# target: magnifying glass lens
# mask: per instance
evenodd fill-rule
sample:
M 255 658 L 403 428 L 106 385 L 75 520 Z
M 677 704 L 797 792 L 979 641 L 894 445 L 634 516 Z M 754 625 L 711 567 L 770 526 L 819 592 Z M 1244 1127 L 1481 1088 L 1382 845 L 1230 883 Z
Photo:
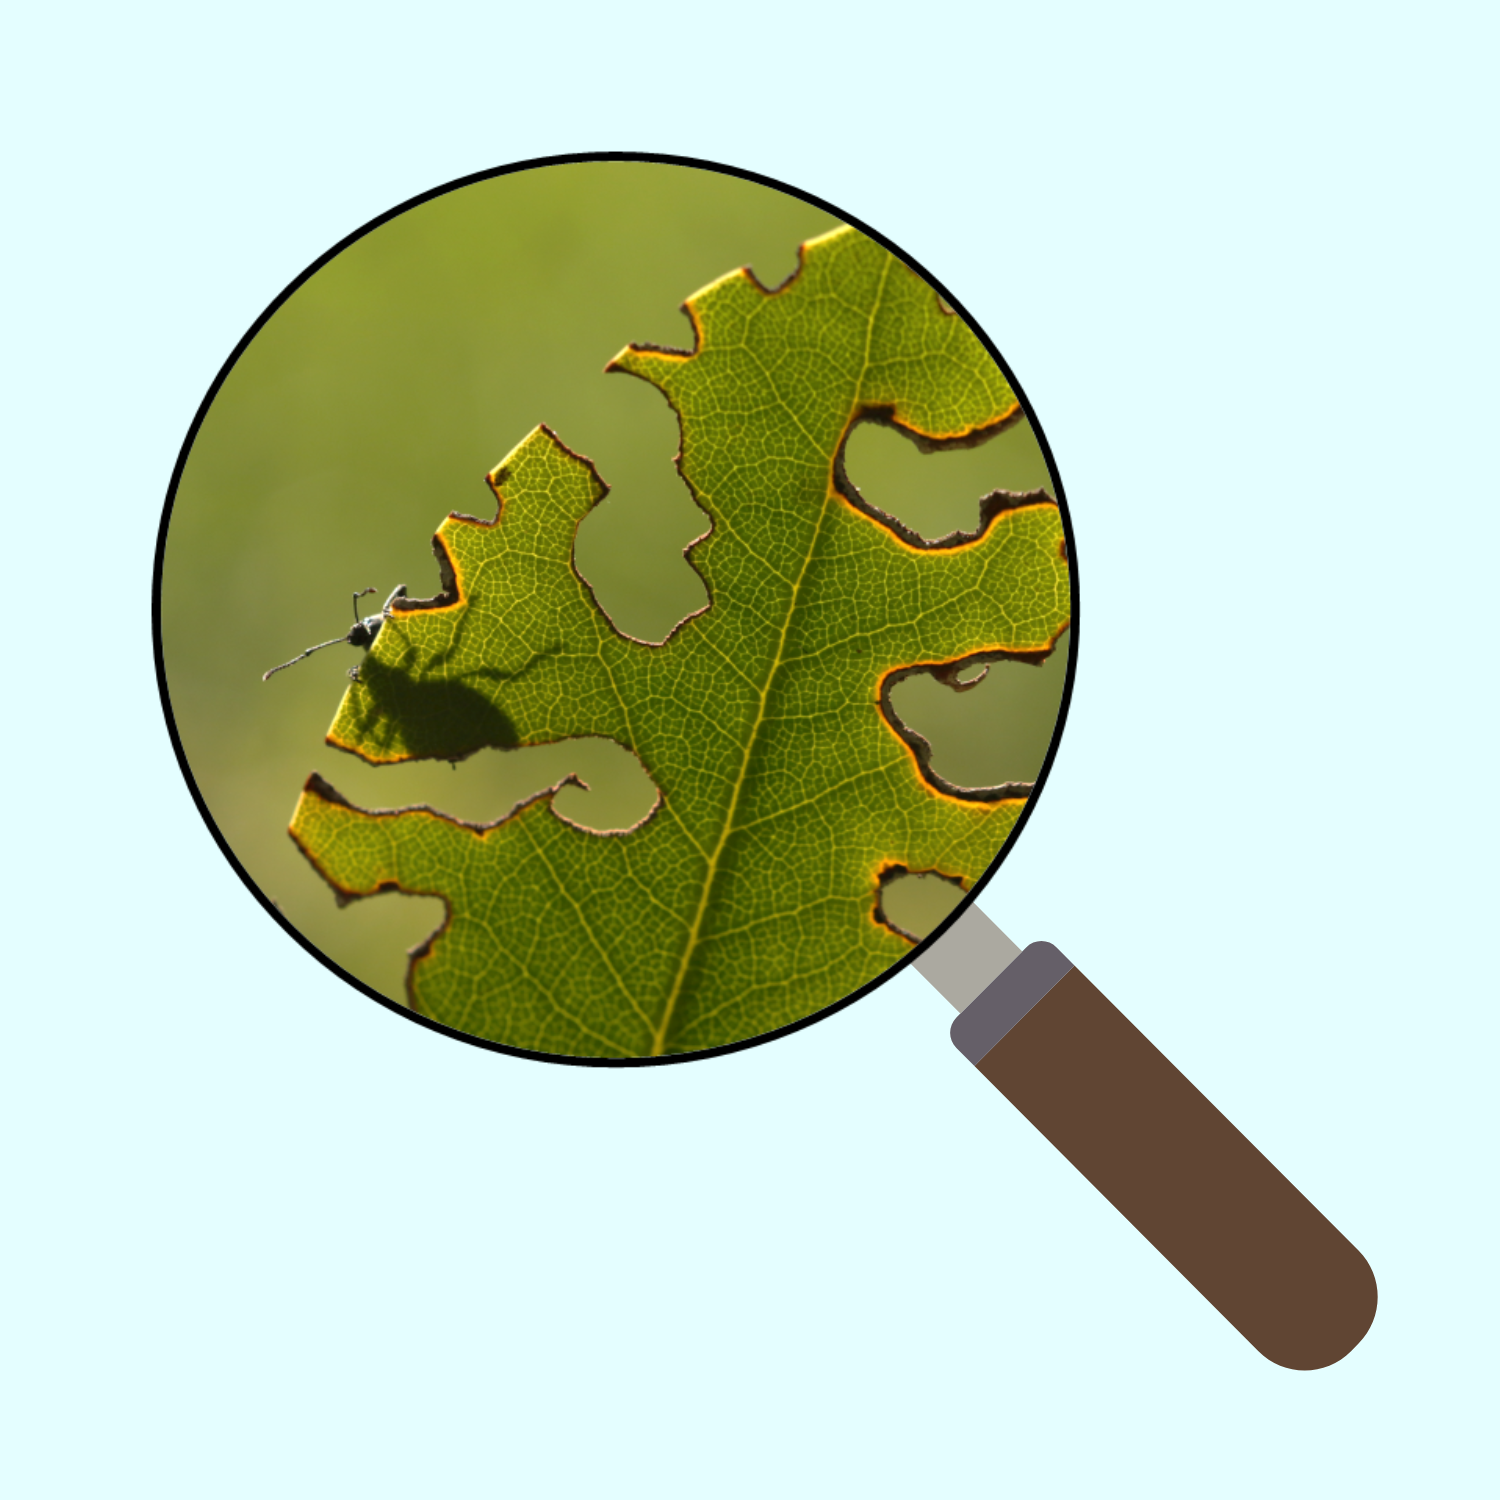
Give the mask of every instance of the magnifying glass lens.
M 328 889 L 344 908 L 426 899 L 429 929 L 412 947 L 397 997 L 406 1012 L 465 1038 L 547 1057 L 628 1064 L 705 1055 L 779 1035 L 864 993 L 978 889 L 1025 818 L 1061 718 L 1073 583 L 1059 487 L 1015 380 L 955 301 L 884 242 L 813 204 L 758 182 L 678 164 L 609 161 L 544 166 L 457 188 L 379 223 L 320 266 L 276 307 L 227 372 L 190 443 L 168 533 L 164 643 L 171 702 L 200 785 L 227 782 L 213 705 L 189 665 L 214 542 L 255 516 L 291 610 L 257 617 L 266 650 L 232 702 L 262 738 L 285 715 L 309 725 L 316 688 L 325 716 L 273 818 L 248 832 L 243 808 L 214 821 L 245 836 L 247 875 L 297 932 L 329 959 Z M 639 236 L 712 273 L 666 294 Z M 475 795 L 471 768 L 527 761 L 510 795 Z M 297 876 L 265 856 L 261 840 L 290 813 Z M 762 210 L 815 232 L 777 238 L 739 232 Z M 485 462 L 455 481 L 442 441 Z M 351 485 L 360 502 L 348 529 L 327 518 Z M 638 461 L 624 435 L 639 422 L 653 462 Z M 354 590 L 352 622 L 334 610 Z M 308 423 L 309 403 L 337 421 Z

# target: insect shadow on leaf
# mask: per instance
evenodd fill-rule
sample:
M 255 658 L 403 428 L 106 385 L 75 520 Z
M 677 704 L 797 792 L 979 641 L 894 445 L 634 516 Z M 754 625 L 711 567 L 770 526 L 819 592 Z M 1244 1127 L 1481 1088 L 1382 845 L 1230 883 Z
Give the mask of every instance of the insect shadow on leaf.
M 403 663 L 392 663 L 372 657 L 366 661 L 350 695 L 349 707 L 363 742 L 380 749 L 392 743 L 399 730 L 412 758 L 460 760 L 484 748 L 514 748 L 520 739 L 510 718 L 488 698 L 461 678 L 414 677 Z M 490 667 L 465 675 L 493 680 L 506 680 L 522 673 L 504 674 Z

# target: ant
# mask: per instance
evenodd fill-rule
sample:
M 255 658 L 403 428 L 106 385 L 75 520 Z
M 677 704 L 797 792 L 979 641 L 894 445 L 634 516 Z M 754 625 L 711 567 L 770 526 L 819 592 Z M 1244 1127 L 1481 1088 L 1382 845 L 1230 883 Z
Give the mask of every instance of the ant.
M 363 596 L 377 592 L 373 586 L 353 594 L 355 623 L 346 635 L 334 638 L 309 648 L 293 658 L 263 674 L 263 681 L 325 647 L 342 643 L 367 649 L 374 643 L 386 618 L 390 617 L 393 606 L 398 599 L 406 597 L 407 589 L 403 583 L 393 590 L 379 613 L 360 619 L 358 612 L 358 600 Z M 359 681 L 359 665 L 348 668 L 348 675 L 351 681 Z

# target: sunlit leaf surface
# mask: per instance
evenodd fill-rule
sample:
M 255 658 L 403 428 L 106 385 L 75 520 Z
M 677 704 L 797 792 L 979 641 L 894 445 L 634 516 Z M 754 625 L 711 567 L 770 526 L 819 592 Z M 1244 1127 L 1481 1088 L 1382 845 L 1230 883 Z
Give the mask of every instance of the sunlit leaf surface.
M 689 299 L 697 346 L 691 353 L 630 346 L 610 366 L 658 386 L 681 420 L 681 471 L 708 520 L 689 557 L 705 583 L 709 604 L 657 645 L 618 632 L 572 563 L 575 529 L 606 491 L 593 467 L 544 427 L 529 434 L 489 477 L 499 505 L 493 520 L 451 515 L 437 535 L 445 593 L 389 618 L 341 705 L 328 739 L 370 762 L 461 758 L 479 750 L 603 735 L 634 751 L 659 790 L 659 803 L 634 829 L 602 835 L 564 820 L 545 793 L 490 826 L 464 823 L 427 808 L 364 812 L 315 777 L 296 807 L 292 835 L 328 881 L 349 897 L 394 889 L 443 897 L 448 921 L 413 957 L 408 989 L 413 1007 L 455 1029 L 530 1051 L 607 1059 L 674 1055 L 729 1044 L 784 1026 L 841 1000 L 911 949 L 880 908 L 881 881 L 898 871 L 934 872 L 966 888 L 995 857 L 1023 808 L 1027 787 L 958 788 L 929 768 L 925 743 L 896 719 L 889 691 L 914 669 L 966 684 L 987 660 L 1048 653 L 1067 623 L 1069 590 L 1060 514 L 1045 492 L 987 497 L 977 531 L 928 542 L 863 501 L 838 462 L 849 431 L 865 418 L 895 424 L 923 443 L 972 443 L 1021 418 L 1018 401 L 979 341 L 904 264 L 853 230 L 840 230 L 807 244 L 798 276 L 774 293 L 737 271 Z

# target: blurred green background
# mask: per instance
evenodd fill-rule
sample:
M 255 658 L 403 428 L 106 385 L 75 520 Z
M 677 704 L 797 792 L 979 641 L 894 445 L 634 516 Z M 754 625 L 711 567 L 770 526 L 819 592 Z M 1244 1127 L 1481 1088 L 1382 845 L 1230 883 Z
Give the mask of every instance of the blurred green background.
M 494 514 L 484 475 L 539 421 L 595 463 L 612 492 L 579 529 L 576 560 L 616 624 L 642 639 L 659 640 L 705 596 L 682 550 L 707 524 L 676 473 L 677 421 L 656 389 L 602 368 L 628 341 L 691 346 L 683 299 L 741 264 L 773 287 L 795 269 L 797 244 L 838 222 L 800 200 L 727 175 L 656 163 L 579 163 L 520 172 L 444 194 L 369 233 L 307 281 L 273 316 L 230 372 L 196 438 L 173 507 L 162 580 L 162 641 L 173 711 L 196 782 L 220 830 L 257 884 L 319 949 L 381 993 L 404 1000 L 405 951 L 442 921 L 440 901 L 390 894 L 340 909 L 285 832 L 303 780 L 316 768 L 358 805 L 389 808 L 423 801 L 462 817 L 487 821 L 572 769 L 591 787 L 559 793 L 559 808 L 591 827 L 633 823 L 654 795 L 632 757 L 603 740 L 480 754 L 452 769 L 445 763 L 373 768 L 322 743 L 359 652 L 340 644 L 263 683 L 264 670 L 349 627 L 351 592 L 374 585 L 369 611 L 399 582 L 419 597 L 439 590 L 429 539 L 448 511 Z M 908 680 L 894 694 L 898 711 L 933 743 L 935 768 L 963 786 L 1034 778 L 1052 735 L 1064 680 L 1066 642 L 1043 667 L 999 663 L 979 687 L 958 695 L 927 677 Z M 850 437 L 847 471 L 868 498 L 929 537 L 976 524 L 978 498 L 991 489 L 1053 489 L 1039 447 L 1024 423 L 977 449 L 924 456 L 894 431 L 866 424 Z M 944 881 L 912 879 L 887 888 L 886 911 L 904 929 L 923 933 L 948 910 L 956 893 Z

